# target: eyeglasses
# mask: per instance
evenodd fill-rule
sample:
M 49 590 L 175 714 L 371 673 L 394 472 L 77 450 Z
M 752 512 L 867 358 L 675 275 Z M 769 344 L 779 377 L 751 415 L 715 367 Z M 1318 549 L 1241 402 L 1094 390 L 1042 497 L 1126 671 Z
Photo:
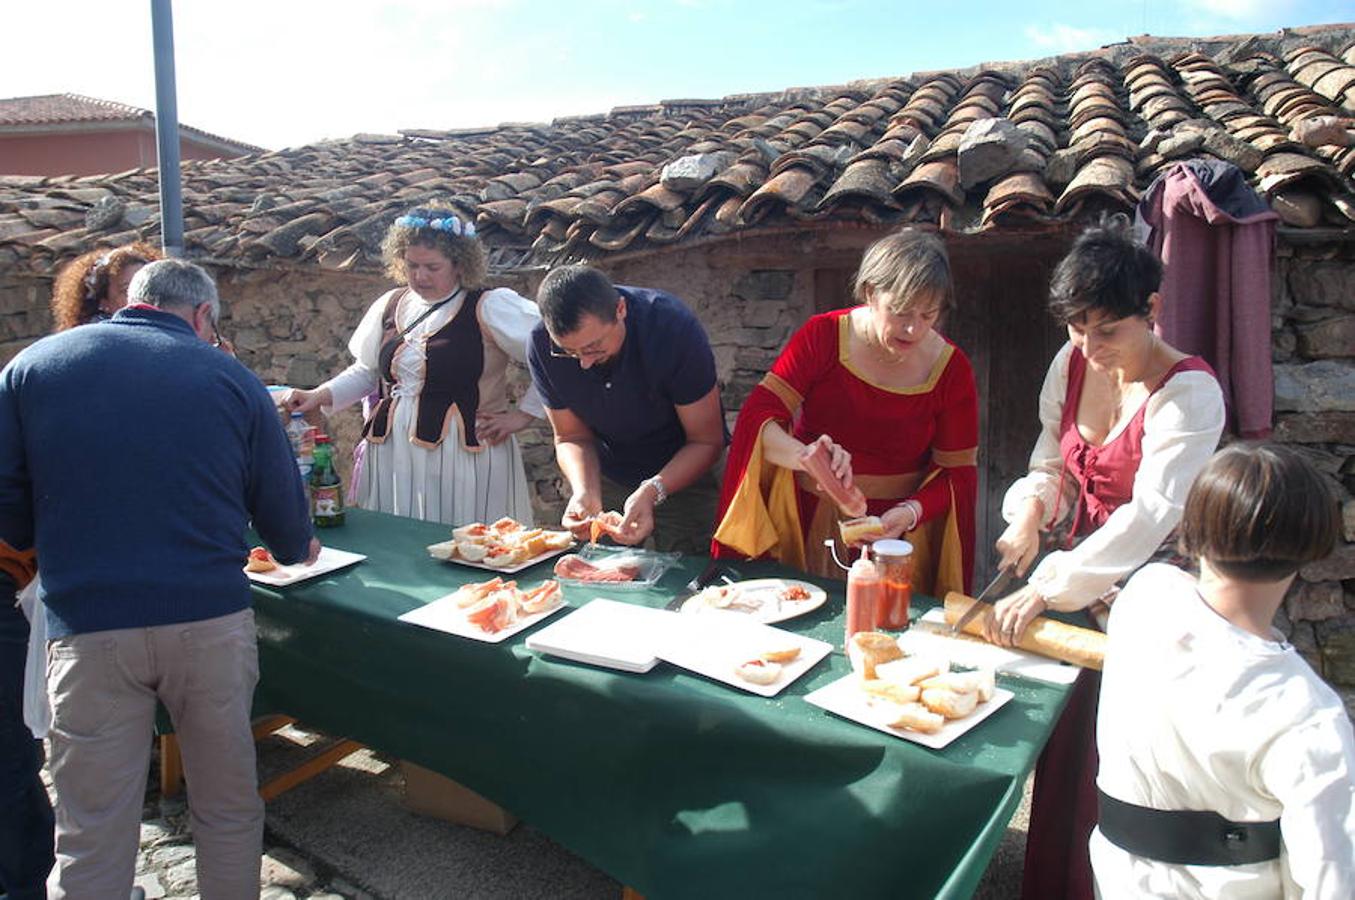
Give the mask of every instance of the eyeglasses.
M 608 334 L 577 350 L 570 350 L 562 348 L 552 339 L 549 345 L 549 355 L 556 358 L 568 358 L 576 360 L 590 359 L 607 355 L 610 351 L 605 346 L 620 323 L 619 317 L 611 322 Z
M 216 322 L 212 322 L 212 336 L 211 345 L 214 347 L 234 356 L 234 346 L 228 339 L 224 338 L 219 330 Z

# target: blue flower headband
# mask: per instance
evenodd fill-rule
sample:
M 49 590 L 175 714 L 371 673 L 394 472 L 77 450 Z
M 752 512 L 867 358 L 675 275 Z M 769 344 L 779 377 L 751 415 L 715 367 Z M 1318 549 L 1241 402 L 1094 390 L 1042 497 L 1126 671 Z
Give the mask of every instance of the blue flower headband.
M 403 215 L 396 219 L 394 225 L 416 229 L 429 228 L 468 238 L 474 238 L 476 234 L 475 226 L 470 221 L 464 222 L 454 215 L 443 218 L 435 218 L 431 219 L 409 215 Z

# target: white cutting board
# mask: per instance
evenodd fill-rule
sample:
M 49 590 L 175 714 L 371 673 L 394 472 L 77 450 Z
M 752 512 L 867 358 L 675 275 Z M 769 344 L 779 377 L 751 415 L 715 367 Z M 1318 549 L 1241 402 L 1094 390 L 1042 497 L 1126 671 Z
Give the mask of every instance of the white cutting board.
M 660 661 L 656 651 L 660 636 L 673 625 L 679 613 L 598 598 L 529 636 L 524 644 L 531 650 L 593 665 L 639 673 L 650 671 Z
M 1082 670 L 1078 666 L 1069 665 L 1023 650 L 1001 647 L 968 635 L 951 635 L 942 609 L 938 607 L 930 610 L 910 628 L 898 636 L 898 644 L 909 653 L 933 652 L 944 656 L 961 667 L 990 668 L 1005 674 L 1025 677 L 1056 684 L 1072 684 Z

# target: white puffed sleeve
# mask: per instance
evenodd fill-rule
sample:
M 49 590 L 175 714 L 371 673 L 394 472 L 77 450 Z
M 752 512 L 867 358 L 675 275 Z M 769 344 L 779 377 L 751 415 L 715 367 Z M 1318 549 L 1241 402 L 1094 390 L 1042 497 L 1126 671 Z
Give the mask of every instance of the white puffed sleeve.
M 1063 462 L 1060 449 L 1060 428 L 1067 389 L 1069 364 L 1073 347 L 1070 341 L 1058 352 L 1048 368 L 1039 397 L 1039 413 L 1041 431 L 1030 457 L 1027 475 L 1015 481 L 1004 495 L 1002 513 L 1008 523 L 1015 521 L 1028 499 L 1037 498 L 1043 506 L 1042 530 L 1047 530 L 1067 514 L 1076 495 L 1076 485 L 1063 479 Z M 1060 498 L 1061 484 L 1064 496 Z
M 1347 900 L 1355 895 L 1355 779 L 1355 743 L 1351 723 L 1334 696 L 1330 707 L 1321 709 L 1309 721 L 1278 736 L 1264 754 L 1259 767 L 1260 789 L 1274 797 L 1282 806 L 1280 821 L 1284 852 L 1282 857 L 1289 878 L 1301 889 L 1297 896 L 1319 900 Z
M 394 290 L 380 296 L 367 310 L 349 341 L 348 348 L 355 361 L 346 369 L 324 384 L 331 391 L 333 406 L 326 413 L 343 409 L 359 401 L 375 390 L 379 383 L 379 355 L 383 331 L 382 320 L 385 308 Z
M 1189 370 L 1176 375 L 1148 399 L 1145 411 L 1141 461 L 1134 479 L 1131 499 L 1113 512 L 1102 525 L 1071 550 L 1048 553 L 1030 576 L 1029 583 L 1045 598 L 1051 608 L 1062 611 L 1084 608 L 1120 580 L 1148 560 L 1179 522 L 1190 486 L 1217 446 L 1224 425 L 1225 411 L 1221 390 L 1212 374 Z
M 510 289 L 498 288 L 485 293 L 481 300 L 481 319 L 495 342 L 510 358 L 523 365 L 527 365 L 527 352 L 531 334 L 541 319 L 538 306 Z M 519 409 L 539 419 L 545 417 L 545 407 L 535 386 L 531 385 L 524 393 L 518 404 Z

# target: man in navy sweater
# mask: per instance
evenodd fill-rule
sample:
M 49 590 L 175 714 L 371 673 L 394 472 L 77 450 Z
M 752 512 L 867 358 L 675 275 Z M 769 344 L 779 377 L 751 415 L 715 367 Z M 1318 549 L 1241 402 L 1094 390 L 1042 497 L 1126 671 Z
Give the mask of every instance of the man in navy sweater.
M 51 772 L 56 791 L 56 864 L 47 883 L 51 899 L 125 897 L 131 892 L 156 699 L 167 707 L 183 750 L 200 893 L 205 899 L 257 897 L 263 824 L 249 714 L 257 673 L 255 630 L 243 566 L 249 521 L 281 562 L 313 561 L 318 553 L 297 468 L 268 394 L 255 375 L 209 343 L 220 311 L 216 288 L 205 270 L 172 258 L 149 264 L 132 281 L 129 305 L 110 320 L 49 336 L 28 348 L 0 373 L 0 558 L 36 549 L 49 620 L 48 690 L 53 710 Z

